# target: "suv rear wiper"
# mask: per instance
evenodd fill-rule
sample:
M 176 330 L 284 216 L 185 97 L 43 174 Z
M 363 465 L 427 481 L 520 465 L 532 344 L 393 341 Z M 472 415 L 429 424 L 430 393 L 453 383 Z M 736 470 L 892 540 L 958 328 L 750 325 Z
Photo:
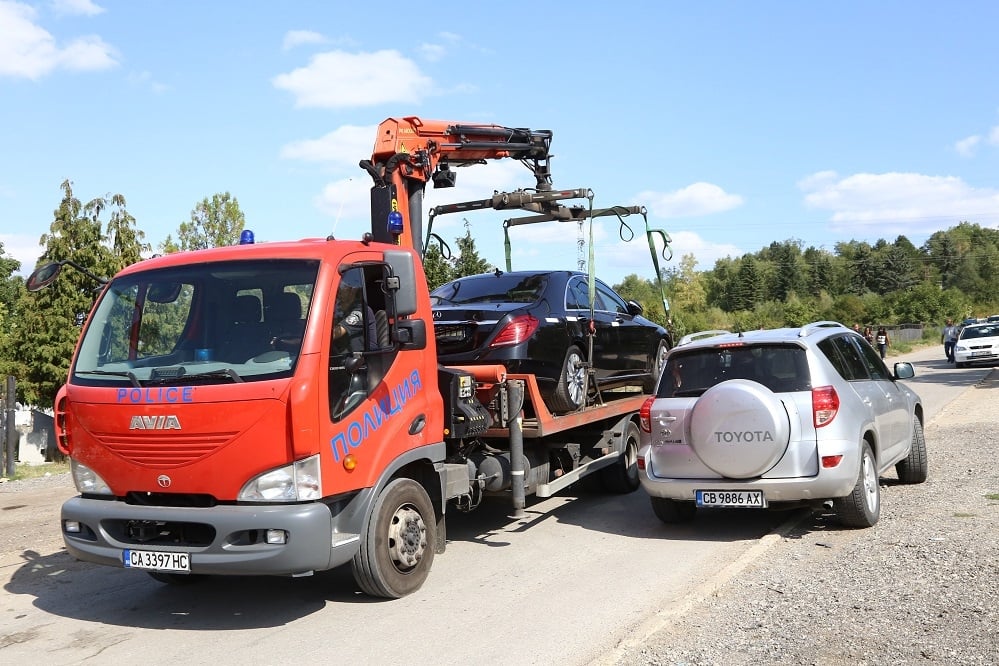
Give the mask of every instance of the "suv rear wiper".
M 76 370 L 75 374 L 87 374 L 105 376 L 111 376 L 124 377 L 128 378 L 134 387 L 139 388 L 143 387 L 140 381 L 134 373 L 130 371 L 115 371 L 93 370 Z

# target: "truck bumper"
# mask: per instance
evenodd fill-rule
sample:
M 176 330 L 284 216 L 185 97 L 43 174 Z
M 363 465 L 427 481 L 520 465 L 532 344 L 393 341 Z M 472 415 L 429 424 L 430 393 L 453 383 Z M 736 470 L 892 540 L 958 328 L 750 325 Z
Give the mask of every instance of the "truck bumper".
M 127 549 L 189 553 L 191 574 L 252 575 L 302 575 L 335 567 L 350 561 L 358 549 L 360 525 L 355 525 L 357 513 L 352 505 L 361 498 L 355 496 L 336 516 L 330 506 L 320 502 L 288 505 L 228 505 L 203 508 L 129 505 L 123 502 L 75 497 L 64 503 L 61 513 L 61 528 L 67 551 L 79 560 L 123 568 L 123 551 Z M 287 536 L 284 544 L 268 544 L 266 539 L 267 530 L 282 530 Z M 67 522 L 79 524 L 79 532 L 66 532 Z

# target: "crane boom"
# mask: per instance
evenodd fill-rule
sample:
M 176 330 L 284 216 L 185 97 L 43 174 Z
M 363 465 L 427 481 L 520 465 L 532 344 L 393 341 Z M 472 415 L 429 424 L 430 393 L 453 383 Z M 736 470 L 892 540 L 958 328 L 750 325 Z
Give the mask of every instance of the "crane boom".
M 411 116 L 387 119 L 379 125 L 371 159 L 360 161 L 360 166 L 372 176 L 371 203 L 371 232 L 374 240 L 398 244 L 423 253 L 423 197 L 427 183 L 432 182 L 435 188 L 454 187 L 457 174 L 450 168 L 484 163 L 488 160 L 510 158 L 523 162 L 534 173 L 537 191 L 551 190 L 550 156 L 551 131 L 426 119 Z

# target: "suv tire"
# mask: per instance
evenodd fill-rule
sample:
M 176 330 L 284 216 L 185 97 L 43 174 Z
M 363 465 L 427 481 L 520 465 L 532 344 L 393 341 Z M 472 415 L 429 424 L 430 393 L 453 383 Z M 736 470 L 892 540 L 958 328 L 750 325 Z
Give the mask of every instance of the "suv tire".
M 861 457 L 857 481 L 852 491 L 848 496 L 834 499 L 834 508 L 841 524 L 847 527 L 864 528 L 870 527 L 878 522 L 880 514 L 880 488 L 876 462 L 868 442 L 864 441 L 862 445 Z
M 906 484 L 917 484 L 926 481 L 928 474 L 928 461 L 924 434 L 921 421 L 917 417 L 914 420 L 912 440 L 909 454 L 906 458 L 896 463 L 896 471 L 900 481 Z

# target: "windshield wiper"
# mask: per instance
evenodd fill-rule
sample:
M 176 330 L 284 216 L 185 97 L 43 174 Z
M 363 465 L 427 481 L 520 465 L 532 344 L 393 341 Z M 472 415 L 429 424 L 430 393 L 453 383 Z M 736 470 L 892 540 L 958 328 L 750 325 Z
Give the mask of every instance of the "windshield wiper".
M 207 372 L 185 375 L 185 378 L 189 379 L 212 378 L 228 378 L 237 383 L 242 383 L 245 381 L 237 372 L 231 368 L 226 368 Z
M 142 386 L 140 381 L 134 373 L 130 371 L 115 371 L 93 370 L 76 370 L 75 374 L 87 374 L 105 376 L 111 376 L 124 377 L 128 378 L 134 387 L 141 388 Z
M 229 379 L 236 383 L 244 383 L 243 378 L 231 368 L 219 369 L 200 373 L 188 374 L 183 366 L 167 368 L 154 368 L 151 378 L 146 381 L 147 385 L 156 385 L 179 384 L 209 379 L 217 379 L 222 378 Z

